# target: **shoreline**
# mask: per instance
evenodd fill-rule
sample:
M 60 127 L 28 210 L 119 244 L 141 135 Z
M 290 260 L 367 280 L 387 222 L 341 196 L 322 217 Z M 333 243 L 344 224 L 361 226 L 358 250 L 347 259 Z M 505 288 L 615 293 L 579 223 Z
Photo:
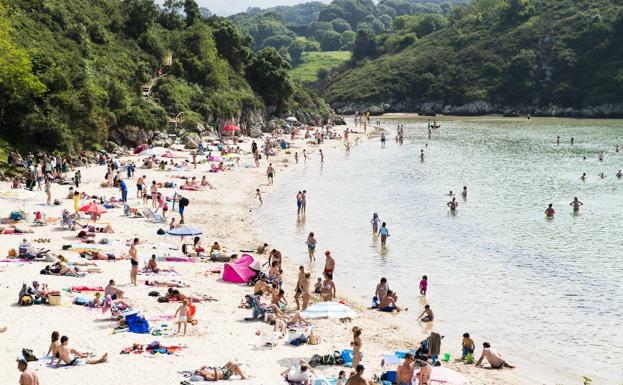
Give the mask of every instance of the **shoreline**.
M 159 383 L 178 383 L 183 379 L 177 371 L 196 368 L 202 365 L 220 365 L 229 360 L 238 360 L 251 379 L 240 383 L 272 385 L 280 381 L 279 373 L 299 359 L 348 348 L 351 327 L 357 325 L 364 328 L 364 361 L 368 376 L 377 371 L 381 353 L 406 348 L 404 341 L 421 341 L 409 333 L 411 326 L 396 317 L 386 318 L 379 322 L 380 313 L 366 311 L 366 304 L 337 281 L 340 297 L 344 297 L 361 315 L 350 323 L 340 323 L 330 320 L 314 321 L 321 339 L 320 345 L 284 346 L 282 341 L 273 349 L 257 347 L 259 340 L 255 333 L 266 325 L 241 321 L 251 310 L 236 308 L 249 289 L 246 285 L 223 284 L 218 275 L 208 274 L 208 270 L 221 265 L 213 263 L 159 263 L 163 266 L 174 267 L 192 287 L 180 291 L 214 296 L 220 301 L 197 304 L 199 325 L 191 329 L 188 336 L 155 336 L 124 333 L 111 334 L 115 323 L 98 311 L 90 311 L 69 303 L 73 296 L 63 293 L 63 306 L 45 306 L 23 307 L 14 306 L 14 297 L 22 282 L 37 280 L 47 282 L 51 289 L 59 290 L 73 285 L 104 286 L 110 278 L 114 278 L 132 303 L 149 319 L 175 313 L 175 304 L 158 303 L 146 294 L 154 287 L 144 286 L 132 287 L 128 285 L 129 265 L 127 261 L 111 262 L 97 261 L 104 274 L 91 274 L 84 278 L 43 276 L 38 274 L 44 263 L 32 263 L 21 266 L 1 265 L 0 272 L 4 284 L 0 289 L 0 305 L 5 310 L 0 317 L 0 326 L 8 326 L 8 331 L 0 335 L 4 347 L 0 352 L 0 377 L 9 379 L 19 377 L 12 361 L 22 348 L 29 348 L 42 355 L 49 342 L 49 334 L 53 330 L 70 335 L 73 348 L 109 354 L 109 363 L 65 370 L 50 369 L 33 364 L 43 383 L 55 385 L 77 382 L 88 377 L 93 384 L 119 384 L 141 380 Z M 225 173 L 207 174 L 208 165 L 202 163 L 197 169 L 179 172 L 137 169 L 136 176 L 147 174 L 149 179 L 174 179 L 181 175 L 207 175 L 209 180 L 218 189 L 184 193 L 191 201 L 186 213 L 188 225 L 203 229 L 203 246 L 208 247 L 216 240 L 230 253 L 243 249 L 254 249 L 264 241 L 254 210 L 258 203 L 255 199 L 255 189 L 259 187 L 265 195 L 281 186 L 266 187 L 264 159 L 260 168 L 237 167 Z M 114 241 L 104 251 L 122 254 L 128 250 L 123 240 L 140 237 L 139 255 L 144 262 L 152 253 L 179 254 L 179 240 L 156 235 L 156 230 L 165 225 L 124 217 L 117 208 L 104 215 L 101 223 L 110 222 L 117 232 L 106 235 Z M 52 239 L 48 244 L 36 244 L 66 255 L 73 261 L 79 261 L 77 254 L 59 250 L 62 244 L 75 242 L 74 232 L 58 231 L 55 224 L 43 228 L 33 227 L 34 233 L 17 236 L 1 235 L 0 252 L 5 253 L 23 238 L 32 241 L 43 236 Z M 136 343 L 147 344 L 154 340 L 187 346 L 180 355 L 147 359 L 141 356 L 127 356 L 116 354 L 123 348 Z M 463 372 L 473 384 L 528 384 L 508 371 L 498 372 L 471 370 L 450 363 L 449 367 Z M 106 168 L 100 166 L 81 168 L 83 183 L 80 189 L 92 194 L 119 195 L 116 189 L 98 187 Z M 286 177 L 294 168 L 289 156 L 282 152 L 270 160 L 277 168 L 276 178 Z M 284 256 L 286 297 L 292 303 L 292 289 L 296 276 L 296 267 Z M 311 149 L 312 162 L 317 162 L 316 149 L 339 149 L 342 141 L 329 141 L 321 146 L 310 146 L 300 139 L 295 150 Z M 66 187 L 53 185 L 53 198 L 61 198 L 62 207 L 69 208 L 72 202 L 62 198 Z M 50 216 L 58 216 L 60 207 L 36 207 Z M 323 367 L 316 372 L 335 376 L 341 367 Z M 135 187 L 130 183 L 130 206 L 140 205 L 135 197 Z M 44 193 L 36 190 L 37 202 L 44 201 Z M 243 157 L 241 164 L 252 164 L 251 157 Z M 5 207 L 17 207 L 17 203 L 8 203 Z M 28 322 L 15 323 L 10 320 L 23 320 Z M 245 149 L 252 139 L 246 138 Z M 139 276 L 139 282 L 150 277 Z M 267 256 L 258 256 L 262 263 Z M 3 189 L 8 188 L 8 183 L 2 183 Z

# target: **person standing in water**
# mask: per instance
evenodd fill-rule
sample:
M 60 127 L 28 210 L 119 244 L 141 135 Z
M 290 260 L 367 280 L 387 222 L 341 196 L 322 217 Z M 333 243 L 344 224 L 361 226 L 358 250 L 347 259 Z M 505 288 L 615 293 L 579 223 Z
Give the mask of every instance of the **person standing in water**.
M 315 260 L 315 250 L 317 242 L 314 236 L 314 232 L 310 232 L 307 239 L 306 243 L 307 243 L 309 257 L 311 262 Z
M 420 158 L 421 162 L 424 162 L 424 151 L 422 148 L 420 151 Z
M 373 233 L 373 235 L 375 235 L 379 232 L 378 228 L 380 221 L 380 220 L 377 213 L 373 213 L 373 216 L 371 221 Z
M 461 194 L 463 199 L 466 200 L 467 196 L 467 187 L 465 186 L 464 185 L 463 190 Z
M 261 207 L 263 204 L 261 193 L 259 188 L 257 189 L 256 190 L 256 196 L 259 201 Z
M 586 173 L 583 173 L 581 177 L 580 178 L 581 181 L 584 182 L 586 181 Z
M 428 132 L 428 139 L 430 140 L 432 136 L 432 131 L 429 127 Z
M 578 212 L 580 208 L 583 204 L 581 201 L 579 201 L 577 197 L 574 197 L 574 200 L 568 205 L 573 206 L 573 210 L 574 212 Z
M 557 136 L 556 144 L 559 145 L 560 143 L 560 136 Z
M 555 211 L 553 208 L 553 204 L 550 203 L 545 211 L 546 217 L 549 219 L 553 219 L 554 217 Z
M 574 143 L 574 137 L 571 137 L 570 144 L 573 145 Z
M 381 246 L 385 246 L 386 245 L 386 241 L 389 236 L 389 233 L 386 224 L 386 222 L 382 222 L 381 228 L 379 230 L 378 234 L 380 235 L 381 239 Z
M 296 196 L 297 210 L 297 215 L 301 216 L 300 215 L 302 210 L 302 193 L 303 192 L 299 191 Z
M 307 154 L 306 151 L 306 149 L 303 149 L 303 155 L 305 165 L 307 161 L 308 160 L 310 159 Z
M 458 206 L 458 202 L 456 202 L 456 198 L 454 197 L 453 196 L 451 201 L 447 203 L 447 205 L 450 209 L 451 212 L 455 212 Z
M 322 149 L 319 150 L 320 158 L 320 162 L 322 166 L 324 163 L 324 155 L 322 151 Z
M 273 184 L 274 170 L 274 169 L 271 162 L 267 169 L 267 178 L 270 186 Z
M 386 138 L 386 137 L 384 132 L 382 132 L 380 136 L 380 137 L 382 148 L 385 148 Z
M 302 206 L 301 207 L 301 211 L 304 216 L 306 213 L 306 190 L 303 190 L 301 197 Z

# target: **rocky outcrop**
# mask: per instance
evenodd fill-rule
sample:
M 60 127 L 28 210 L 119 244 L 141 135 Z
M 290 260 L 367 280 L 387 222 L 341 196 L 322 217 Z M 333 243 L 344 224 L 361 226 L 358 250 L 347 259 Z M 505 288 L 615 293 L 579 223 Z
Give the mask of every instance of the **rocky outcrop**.
M 461 105 L 446 104 L 442 101 L 437 101 L 420 103 L 409 100 L 403 100 L 389 103 L 337 103 L 332 106 L 338 114 L 351 115 L 357 111 L 362 112 L 370 111 L 371 115 L 394 112 L 407 113 L 418 113 L 426 116 L 443 115 L 472 116 L 495 114 L 511 116 L 527 115 L 549 117 L 608 118 L 623 118 L 623 103 L 592 106 L 581 108 L 564 107 L 552 105 L 548 106 L 511 106 L 493 103 L 486 101 L 476 101 Z

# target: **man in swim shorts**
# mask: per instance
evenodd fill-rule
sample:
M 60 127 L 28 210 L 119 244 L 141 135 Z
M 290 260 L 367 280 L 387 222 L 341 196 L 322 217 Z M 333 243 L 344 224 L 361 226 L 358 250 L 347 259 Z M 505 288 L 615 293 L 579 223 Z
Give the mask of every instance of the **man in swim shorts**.
M 327 274 L 328 273 L 333 275 L 335 267 L 335 261 L 333 257 L 331 255 L 330 251 L 326 251 L 325 253 L 325 257 L 326 257 L 324 270 L 323 275 Z
M 80 366 L 86 364 L 90 365 L 103 363 L 107 362 L 107 353 L 98 359 L 92 360 L 87 358 L 92 354 L 86 353 L 81 353 L 74 349 L 68 347 L 68 336 L 62 336 L 60 340 L 61 344 L 58 348 L 59 357 L 57 362 L 56 367 L 60 366 L 61 362 L 63 362 L 68 366 Z
M 415 368 L 413 355 L 410 353 L 406 353 L 404 362 L 397 368 L 397 375 L 398 385 L 413 385 L 412 379 Z
M 498 351 L 491 347 L 490 343 L 484 341 L 483 346 L 483 350 L 481 355 L 479 359 L 476 363 L 476 367 L 482 367 L 482 363 L 485 357 L 491 366 L 491 368 L 497 369 L 508 368 L 513 368 L 515 367 L 507 363 L 503 357 Z
M 432 322 L 434 319 L 434 314 L 430 307 L 431 306 L 427 304 L 426 306 L 425 304 L 425 308 L 421 315 L 417 319 L 423 322 Z
M 381 298 L 380 301 L 379 306 L 379 310 L 386 312 L 392 312 L 395 310 L 399 312 L 402 310 L 397 306 L 396 300 L 397 302 L 397 297 L 395 293 L 394 293 L 390 290 L 388 290 L 386 295 Z

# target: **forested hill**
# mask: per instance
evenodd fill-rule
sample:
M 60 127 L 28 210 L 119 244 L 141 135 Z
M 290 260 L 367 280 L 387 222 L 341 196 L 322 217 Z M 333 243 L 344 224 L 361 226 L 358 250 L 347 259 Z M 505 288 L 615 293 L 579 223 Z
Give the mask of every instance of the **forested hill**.
M 193 0 L 165 1 L 162 9 L 152 0 L 0 0 L 0 135 L 14 145 L 29 148 L 39 147 L 74 151 L 84 148 L 101 148 L 110 140 L 129 143 L 152 141 L 168 137 L 164 131 L 171 126 L 189 129 L 209 124 L 217 127 L 227 120 L 250 125 L 261 124 L 264 116 L 293 114 L 312 119 L 330 111 L 323 102 L 292 82 L 288 75 L 289 65 L 273 48 L 256 51 L 251 50 L 251 40 L 226 19 L 208 16 Z
M 371 107 L 379 111 L 400 111 L 478 114 L 513 110 L 558 115 L 607 116 L 623 116 L 623 2 L 616 0 L 475 0 L 468 5 L 458 6 L 447 15 L 402 16 L 394 19 L 392 31 L 374 36 L 359 31 L 351 62 L 333 72 L 324 82 L 324 98 L 343 112 Z

